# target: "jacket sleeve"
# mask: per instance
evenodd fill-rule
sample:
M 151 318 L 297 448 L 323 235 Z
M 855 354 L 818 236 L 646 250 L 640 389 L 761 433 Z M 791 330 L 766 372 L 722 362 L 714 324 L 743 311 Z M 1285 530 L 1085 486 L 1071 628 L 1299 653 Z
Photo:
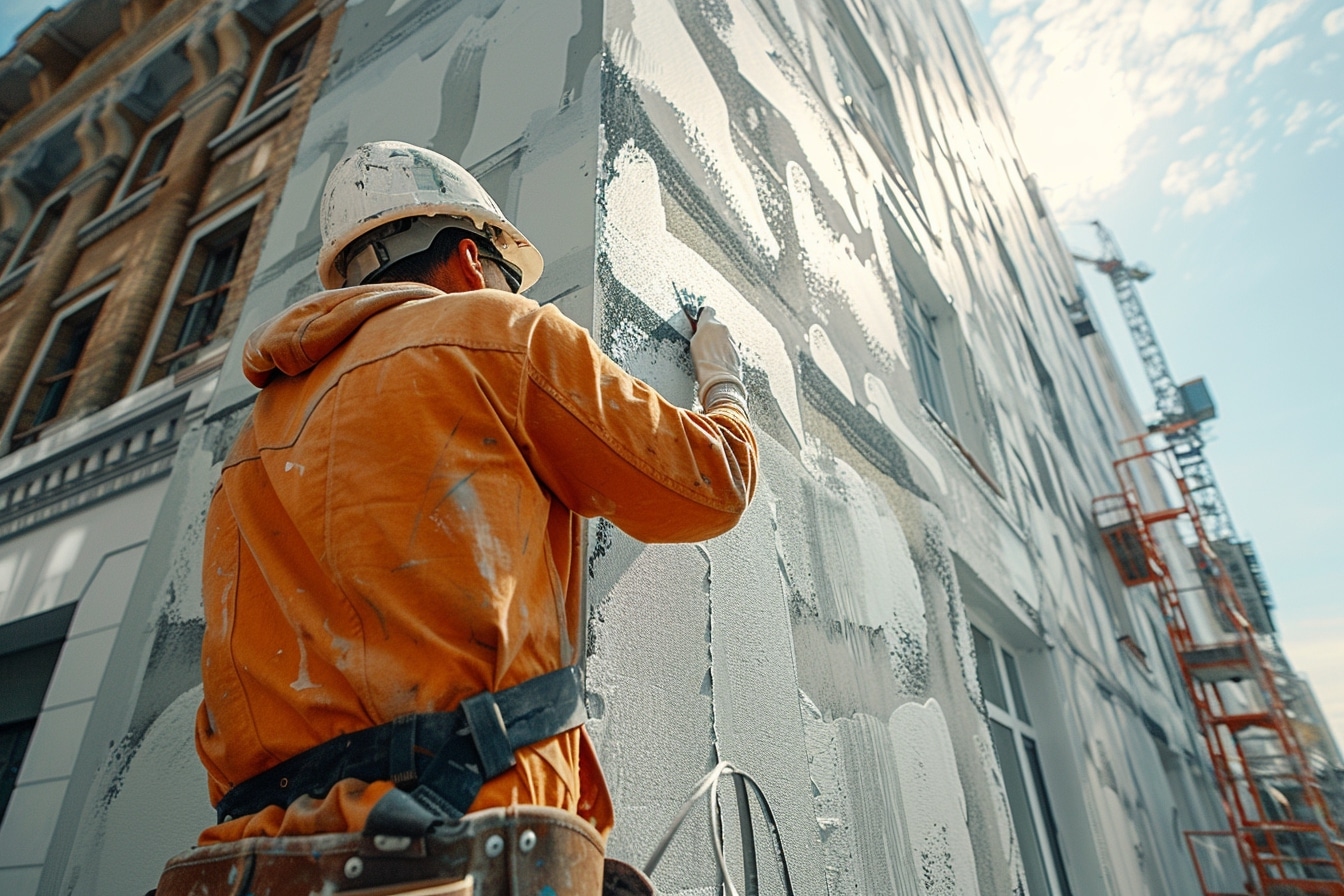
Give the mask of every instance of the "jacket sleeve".
M 757 469 L 757 445 L 746 414 L 727 404 L 701 415 L 672 405 L 647 384 L 625 372 L 598 349 L 586 331 L 549 306 L 538 312 L 524 365 L 517 416 L 518 440 L 539 480 L 573 511 L 585 516 L 604 516 L 631 536 L 646 542 L 686 542 L 713 537 L 730 529 L 744 512 L 754 491 Z

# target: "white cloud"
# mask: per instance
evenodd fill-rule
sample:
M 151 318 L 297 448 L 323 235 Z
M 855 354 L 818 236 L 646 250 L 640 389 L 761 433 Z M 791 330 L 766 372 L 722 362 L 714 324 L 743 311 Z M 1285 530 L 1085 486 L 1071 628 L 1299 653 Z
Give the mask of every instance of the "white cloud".
M 1257 53 L 1252 68 L 1251 78 L 1255 78 L 1265 69 L 1284 62 L 1303 46 L 1304 40 L 1300 34 L 1282 41 Z
M 1284 31 L 1302 16 L 1310 0 L 1275 0 L 1258 9 L 1251 0 L 992 0 L 990 6 L 1006 8 L 989 40 L 989 54 L 1015 121 L 1015 132 L 1026 161 L 1039 174 L 1062 218 L 1086 216 L 1095 202 L 1116 191 L 1135 170 L 1145 154 L 1170 146 L 1171 137 L 1158 138 L 1158 124 L 1179 116 L 1186 119 L 1180 146 L 1198 139 L 1199 112 L 1224 97 L 1239 72 L 1251 76 L 1288 59 L 1303 44 L 1300 36 Z M 1198 186 L 1183 192 L 1186 215 L 1224 204 L 1246 189 L 1250 178 L 1238 168 L 1222 166 L 1216 178 L 1206 171 Z M 1251 111 L 1252 128 L 1267 121 L 1266 111 Z M 1179 162 L 1173 183 L 1185 183 Z
M 1179 145 L 1186 145 L 1203 136 L 1207 133 L 1207 129 L 1204 125 L 1199 125 L 1185 132 L 1178 140 Z
M 1303 100 L 1298 102 L 1294 109 L 1286 119 L 1284 131 L 1285 136 L 1291 135 L 1301 129 L 1312 113 L 1313 107 L 1310 102 Z
M 1259 144 L 1251 145 L 1243 142 L 1231 148 L 1207 154 L 1201 158 L 1174 161 L 1168 167 L 1160 186 L 1165 194 L 1183 199 L 1182 214 L 1186 217 L 1207 214 L 1228 205 L 1247 191 L 1253 182 L 1253 176 L 1245 170 L 1245 164 L 1258 152 Z
M 1340 139 L 1344 134 L 1344 115 L 1333 120 L 1323 128 L 1322 135 L 1315 140 L 1308 146 L 1307 153 L 1311 155 L 1326 149 L 1339 145 Z
M 1326 35 L 1330 36 L 1334 36 L 1344 32 L 1344 5 L 1327 13 L 1322 20 L 1322 27 Z
M 1259 129 L 1268 123 L 1270 116 L 1263 106 L 1256 106 L 1252 111 L 1247 122 L 1252 129 Z

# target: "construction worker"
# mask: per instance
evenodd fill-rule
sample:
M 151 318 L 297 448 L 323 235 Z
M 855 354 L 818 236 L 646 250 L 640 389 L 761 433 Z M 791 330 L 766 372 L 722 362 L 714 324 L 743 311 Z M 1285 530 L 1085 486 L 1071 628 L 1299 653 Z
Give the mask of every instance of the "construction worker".
M 691 351 L 703 414 L 675 407 L 605 356 L 577 323 L 520 295 L 542 274 L 542 258 L 466 170 L 436 153 L 401 142 L 367 143 L 336 165 L 323 191 L 318 276 L 325 290 L 286 310 L 251 333 L 244 350 L 244 373 L 262 392 L 226 460 L 206 518 L 203 581 L 206 626 L 196 741 L 220 822 L 201 833 L 198 847 L 168 863 L 159 896 L 189 892 L 328 893 L 437 879 L 446 893 L 600 892 L 605 838 L 614 824 L 611 800 L 584 723 L 584 697 L 576 666 L 583 651 L 581 517 L 603 516 L 637 539 L 650 542 L 697 542 L 732 528 L 754 491 L 757 457 L 736 348 L 726 326 L 706 307 L 693 330 Z

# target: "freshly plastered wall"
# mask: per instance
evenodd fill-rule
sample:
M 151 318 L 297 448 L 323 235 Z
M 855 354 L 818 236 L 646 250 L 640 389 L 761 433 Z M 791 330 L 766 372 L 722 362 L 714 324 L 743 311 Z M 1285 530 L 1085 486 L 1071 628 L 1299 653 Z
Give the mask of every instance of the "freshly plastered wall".
M 976 673 L 970 625 L 1016 652 L 1034 719 L 1065 872 L 1074 892 L 1187 892 L 1197 887 L 1178 830 L 1218 823 L 1198 743 L 1182 712 L 1150 593 L 1124 594 L 1092 532 L 1091 498 L 1117 490 L 1110 465 L 1120 438 L 1143 428 L 1103 346 L 1085 345 L 1064 311 L 1076 298 L 1070 258 L 1028 178 L 965 12 L 953 1 L 611 0 L 606 9 L 597 257 L 597 334 L 610 355 L 678 401 L 693 399 L 682 302 L 711 304 L 739 337 L 762 454 L 757 498 L 737 530 L 699 546 L 643 546 L 600 522 L 591 541 L 590 724 L 613 786 L 620 819 L 610 849 L 642 860 L 695 780 L 718 758 L 756 774 L 772 799 L 796 888 L 809 893 L 1020 893 L 1029 887 Z M 710 892 L 715 880 L 705 836 L 678 839 L 654 879 L 670 891 Z M 1126 633 L 1142 647 L 1145 658 L 1117 643 Z
M 642 864 L 696 781 L 721 758 L 750 771 L 771 798 L 797 893 L 1002 894 L 1027 892 L 1026 873 L 978 677 L 971 625 L 1017 652 L 1072 892 L 1191 892 L 1196 886 L 1175 829 L 1216 827 L 1199 756 L 1153 629 L 1151 595 L 1137 594 L 1132 619 L 1090 530 L 1090 498 L 1114 490 L 1110 464 L 1118 438 L 1141 427 L 1098 335 L 1080 341 L 1064 314 L 1074 280 L 1067 254 L 1031 187 L 966 15 L 951 0 L 555 0 L 364 0 L 323 12 L 341 16 L 330 74 L 312 110 L 244 308 L 239 335 L 316 288 L 317 209 L 322 183 L 338 159 L 366 139 L 399 139 L 434 147 L 474 170 L 547 257 L 546 274 L 530 294 L 590 326 L 610 355 L 684 406 L 694 401 L 682 301 L 712 303 L 740 340 L 762 459 L 756 499 L 736 530 L 702 545 L 642 546 L 600 519 L 589 527 L 588 723 L 617 802 L 611 852 Z M 222 459 L 255 394 L 240 373 L 236 340 L 207 413 L 185 436 L 95 703 L 60 817 L 41 893 L 140 893 L 213 816 L 190 738 L 199 690 L 201 520 Z M 695 822 L 675 840 L 655 878 L 666 892 L 711 893 L 716 880 L 703 822 Z M 1147 668 L 1116 642 L 1125 625 L 1142 641 Z M 778 891 L 765 848 L 761 848 L 764 889 Z

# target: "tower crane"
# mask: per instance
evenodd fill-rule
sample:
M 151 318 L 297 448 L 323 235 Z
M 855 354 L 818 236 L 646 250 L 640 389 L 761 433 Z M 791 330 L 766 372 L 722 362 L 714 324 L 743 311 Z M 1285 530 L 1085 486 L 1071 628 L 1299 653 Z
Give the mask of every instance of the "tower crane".
M 1202 424 L 1216 416 L 1216 409 L 1202 377 L 1179 385 L 1172 373 L 1139 295 L 1137 284 L 1153 276 L 1153 271 L 1142 264 L 1127 264 L 1113 233 L 1099 221 L 1093 221 L 1101 247 L 1101 257 L 1095 258 L 1073 253 L 1075 260 L 1093 265 L 1110 279 L 1123 317 L 1130 331 L 1155 398 L 1160 419 L 1155 428 L 1164 429 L 1211 538 L 1216 541 L 1233 541 L 1237 535 L 1227 506 L 1204 452 L 1206 442 Z

